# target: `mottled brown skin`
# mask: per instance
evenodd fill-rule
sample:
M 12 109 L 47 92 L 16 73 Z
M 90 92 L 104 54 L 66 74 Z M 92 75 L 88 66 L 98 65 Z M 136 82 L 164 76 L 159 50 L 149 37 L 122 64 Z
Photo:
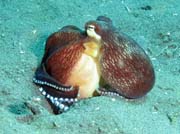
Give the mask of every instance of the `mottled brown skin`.
M 75 63 L 77 62 L 81 55 L 84 49 L 82 45 L 82 40 L 84 40 L 86 36 L 85 37 L 85 33 L 78 28 L 74 26 L 69 25 L 64 27 L 57 32 L 56 32 L 49 36 L 46 42 L 45 51 L 43 58 L 40 65 L 37 69 L 34 77 L 36 80 L 45 81 L 57 86 L 57 87 L 61 87 L 69 89 L 71 85 L 66 85 L 65 83 Z M 78 92 L 78 85 L 73 87 L 74 88 L 70 91 L 65 91 L 57 90 L 51 87 L 37 83 L 34 81 L 37 85 L 39 85 L 50 95 L 54 97 L 63 98 L 77 98 Z M 51 103 L 49 99 L 47 99 L 50 104 L 52 108 L 54 113 L 57 114 L 59 113 L 58 108 Z M 68 105 L 68 106 L 72 105 L 71 103 L 66 105 Z
M 51 73 L 49 74 L 61 83 L 66 83 L 66 82 L 68 78 L 72 68 L 81 56 L 82 52 L 84 49 L 80 42 L 77 42 L 80 44 L 76 44 L 76 43 L 68 47 L 68 46 L 63 48 L 54 54 L 54 55 L 49 57 L 47 62 L 46 65 L 47 71 Z M 58 62 L 59 61 L 61 62 Z
M 59 31 L 51 35 L 48 39 L 46 43 L 46 46 L 44 59 L 46 70 L 50 76 L 54 78 L 59 82 L 62 84 L 64 84 L 67 80 L 70 72 L 75 64 L 81 56 L 82 52 L 83 52 L 84 48 L 82 44 L 85 37 L 84 33 L 81 30 L 74 26 L 66 26 Z M 71 85 L 66 85 L 69 86 Z
M 96 29 L 96 33 L 97 33 L 101 36 L 102 40 L 102 56 L 100 60 L 101 69 L 102 73 L 102 77 L 105 81 L 108 84 L 117 92 L 123 96 L 129 98 L 138 98 L 143 96 L 150 90 L 151 90 L 154 84 L 155 78 L 154 70 L 151 62 L 149 58 L 146 54 L 144 50 L 131 38 L 114 28 L 110 19 L 101 16 L 97 18 L 97 21 L 91 21 L 86 24 L 86 26 L 92 24 L 90 25 L 95 25 Z
M 47 93 L 55 97 L 72 98 L 77 98 L 79 85 L 73 85 L 73 89 L 74 90 L 69 91 L 65 91 L 57 90 L 50 86 L 42 84 L 37 82 L 36 80 L 45 81 L 58 87 L 70 88 L 72 85 L 68 85 L 67 81 L 73 68 L 80 59 L 85 49 L 83 43 L 90 42 L 96 40 L 95 38 L 89 37 L 86 32 L 89 25 L 95 26 L 95 33 L 101 37 L 100 41 L 98 41 L 100 46 L 99 56 L 95 59 L 98 61 L 97 65 L 100 69 L 101 81 L 104 82 L 99 84 L 99 91 L 108 92 L 115 92 L 127 98 L 135 99 L 143 96 L 152 89 L 155 81 L 155 76 L 153 67 L 151 62 L 149 58 L 146 54 L 144 50 L 131 38 L 121 32 L 114 27 L 111 20 L 108 18 L 103 16 L 99 16 L 96 21 L 90 21 L 85 24 L 85 31 L 83 31 L 78 28 L 74 26 L 68 26 L 64 27 L 59 31 L 53 34 L 47 39 L 44 57 L 43 58 L 41 64 L 36 71 L 35 76 L 35 83 L 43 87 Z M 101 92 L 97 92 L 96 95 L 102 95 Z

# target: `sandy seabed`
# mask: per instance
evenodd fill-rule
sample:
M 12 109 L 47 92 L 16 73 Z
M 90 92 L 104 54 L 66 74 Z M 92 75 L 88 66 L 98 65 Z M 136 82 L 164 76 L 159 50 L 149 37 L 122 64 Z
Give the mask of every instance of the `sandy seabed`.
M 93 0 L 89 1 L 83 0 L 28 0 L 0 0 L 0 84 L 0 134 L 57 134 L 135 134 L 160 134 L 180 134 L 180 24 L 180 7 L 179 0 L 145 0 L 141 1 L 129 0 Z M 83 29 L 85 22 L 94 19 L 101 14 L 109 17 L 113 20 L 115 26 L 125 33 L 134 38 L 146 51 L 152 60 L 156 74 L 156 82 L 154 88 L 144 98 L 133 101 L 129 101 L 123 98 L 118 98 L 114 99 L 107 97 L 96 97 L 80 101 L 67 112 L 60 115 L 53 115 L 50 111 L 43 97 L 38 91 L 38 87 L 32 83 L 32 79 L 34 72 L 40 61 L 43 55 L 45 41 L 48 36 L 62 27 L 71 24 L 75 25 Z

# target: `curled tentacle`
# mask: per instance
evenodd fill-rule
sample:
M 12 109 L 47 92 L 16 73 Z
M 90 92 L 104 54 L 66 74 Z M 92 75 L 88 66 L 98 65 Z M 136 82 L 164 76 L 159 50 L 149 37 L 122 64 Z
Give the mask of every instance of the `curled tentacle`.
M 35 75 L 33 79 L 33 82 L 38 85 L 43 86 L 48 86 L 57 90 L 64 91 L 70 91 L 74 89 L 72 86 L 66 86 L 62 84 L 61 84 L 47 73 L 45 68 L 44 65 L 45 64 L 41 64 L 39 68 L 38 67 L 35 73 Z
M 108 89 L 108 90 L 105 88 L 99 88 L 97 91 L 98 94 L 102 96 L 113 96 L 111 97 L 116 96 L 121 96 L 116 90 L 112 89 Z
M 78 101 L 76 97 L 77 97 L 78 91 L 79 90 L 74 90 L 73 92 L 71 91 L 67 92 L 63 92 L 57 91 L 56 92 L 52 89 L 48 87 L 45 88 L 41 87 L 40 86 L 39 90 L 43 96 L 45 96 L 48 101 L 50 104 L 52 108 L 54 113 L 57 114 L 67 111 L 71 105 L 72 105 L 76 102 Z

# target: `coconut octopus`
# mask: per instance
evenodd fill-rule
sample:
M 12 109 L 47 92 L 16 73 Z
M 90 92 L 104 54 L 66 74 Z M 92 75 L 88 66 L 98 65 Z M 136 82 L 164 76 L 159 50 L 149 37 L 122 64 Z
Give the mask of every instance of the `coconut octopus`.
M 119 95 L 129 99 L 135 99 L 146 95 L 153 87 L 155 80 L 155 73 L 150 59 L 145 52 L 133 39 L 121 32 L 116 28 L 114 27 L 110 18 L 103 16 L 99 16 L 96 20 L 88 21 L 85 25 L 85 30 L 82 30 L 75 26 L 71 25 L 66 26 L 49 36 L 46 42 L 44 55 L 40 64 L 35 73 L 33 80 L 34 83 L 40 86 L 39 91 L 46 97 L 52 108 L 55 114 L 61 113 L 68 110 L 70 106 L 79 100 L 95 96 L 106 95 L 115 96 Z

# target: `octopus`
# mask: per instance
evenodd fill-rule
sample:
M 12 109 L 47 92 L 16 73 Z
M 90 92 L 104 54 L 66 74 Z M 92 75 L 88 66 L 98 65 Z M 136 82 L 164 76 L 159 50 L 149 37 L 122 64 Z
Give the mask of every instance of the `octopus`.
M 46 42 L 44 55 L 40 64 L 36 70 L 33 79 L 34 83 L 40 86 L 39 90 L 45 97 L 50 104 L 55 114 L 62 113 L 66 111 L 75 103 L 79 100 L 101 95 L 110 96 L 122 96 L 128 99 L 136 99 L 146 95 L 153 87 L 155 80 L 155 75 L 152 63 L 149 57 L 136 41 L 119 30 L 114 26 L 110 18 L 103 16 L 99 16 L 96 20 L 92 20 L 85 23 L 85 30 L 82 30 L 75 26 L 71 25 L 65 26 L 58 31 L 49 36 Z

